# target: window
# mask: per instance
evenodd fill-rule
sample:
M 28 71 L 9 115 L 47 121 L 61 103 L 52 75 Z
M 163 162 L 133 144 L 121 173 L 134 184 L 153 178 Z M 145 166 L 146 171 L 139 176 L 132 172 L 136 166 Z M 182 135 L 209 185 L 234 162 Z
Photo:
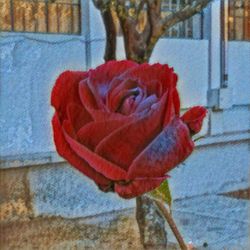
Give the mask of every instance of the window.
M 229 40 L 249 40 L 250 42 L 250 0 L 229 0 L 228 24 L 230 25 L 228 27 L 229 31 Z
M 0 0 L 0 30 L 3 31 L 28 32 L 49 33 L 80 34 L 80 5 L 79 0 Z
M 200 13 L 182 22 L 178 23 L 172 27 L 166 32 L 165 37 L 180 38 L 202 39 L 203 34 L 203 15 L 204 14 Z M 163 0 L 162 3 L 162 15 L 165 16 L 174 13 L 179 10 L 183 8 L 188 4 L 189 4 L 193 1 L 190 0 Z

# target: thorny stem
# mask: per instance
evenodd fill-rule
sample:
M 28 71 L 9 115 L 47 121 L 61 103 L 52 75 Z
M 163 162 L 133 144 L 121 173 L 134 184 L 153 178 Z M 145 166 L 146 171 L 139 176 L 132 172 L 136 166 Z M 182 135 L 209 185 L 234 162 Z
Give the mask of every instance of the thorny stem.
M 162 202 L 156 199 L 153 199 L 155 203 L 160 210 L 167 221 L 178 242 L 181 249 L 184 250 L 188 250 L 187 245 L 185 244 L 184 240 L 179 231 L 170 213 L 167 209 Z

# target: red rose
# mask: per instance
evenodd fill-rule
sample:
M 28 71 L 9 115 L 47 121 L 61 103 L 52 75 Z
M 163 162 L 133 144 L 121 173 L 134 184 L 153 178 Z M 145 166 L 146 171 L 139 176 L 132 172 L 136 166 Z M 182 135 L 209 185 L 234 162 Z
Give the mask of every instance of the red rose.
M 206 113 L 205 107 L 196 107 L 191 109 L 180 118 L 180 103 L 178 93 L 176 88 L 177 76 L 168 65 L 155 64 L 151 65 L 146 63 L 141 65 L 131 61 L 111 61 L 87 72 L 79 72 L 67 71 L 61 74 L 57 80 L 53 89 L 51 101 L 56 110 L 52 121 L 54 134 L 54 140 L 58 153 L 71 164 L 91 179 L 104 191 L 114 191 L 124 198 L 132 198 L 157 188 L 167 177 L 166 173 L 172 169 L 189 156 L 193 150 L 194 144 L 190 135 L 196 133 L 201 129 L 202 121 Z

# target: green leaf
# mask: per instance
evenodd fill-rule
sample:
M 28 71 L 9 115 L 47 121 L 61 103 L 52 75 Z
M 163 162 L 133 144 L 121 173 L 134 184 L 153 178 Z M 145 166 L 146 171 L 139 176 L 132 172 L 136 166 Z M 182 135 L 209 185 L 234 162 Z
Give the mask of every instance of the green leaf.
M 164 202 L 167 203 L 170 208 L 171 208 L 172 202 L 172 198 L 168 182 L 168 180 L 165 180 L 159 187 L 154 190 L 150 192 L 149 191 L 149 195 L 153 197 L 154 198 L 159 199 Z

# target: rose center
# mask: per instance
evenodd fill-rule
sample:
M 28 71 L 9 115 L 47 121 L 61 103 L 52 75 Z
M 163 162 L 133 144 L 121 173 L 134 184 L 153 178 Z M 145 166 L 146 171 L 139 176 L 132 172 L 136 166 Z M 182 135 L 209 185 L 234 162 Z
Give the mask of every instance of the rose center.
M 142 91 L 137 87 L 138 88 L 131 89 L 126 91 L 126 92 L 122 98 L 119 106 L 117 110 L 117 112 L 121 113 L 125 115 L 128 115 L 132 113 L 135 109 L 138 103 L 138 99 L 140 98 L 140 95 Z

